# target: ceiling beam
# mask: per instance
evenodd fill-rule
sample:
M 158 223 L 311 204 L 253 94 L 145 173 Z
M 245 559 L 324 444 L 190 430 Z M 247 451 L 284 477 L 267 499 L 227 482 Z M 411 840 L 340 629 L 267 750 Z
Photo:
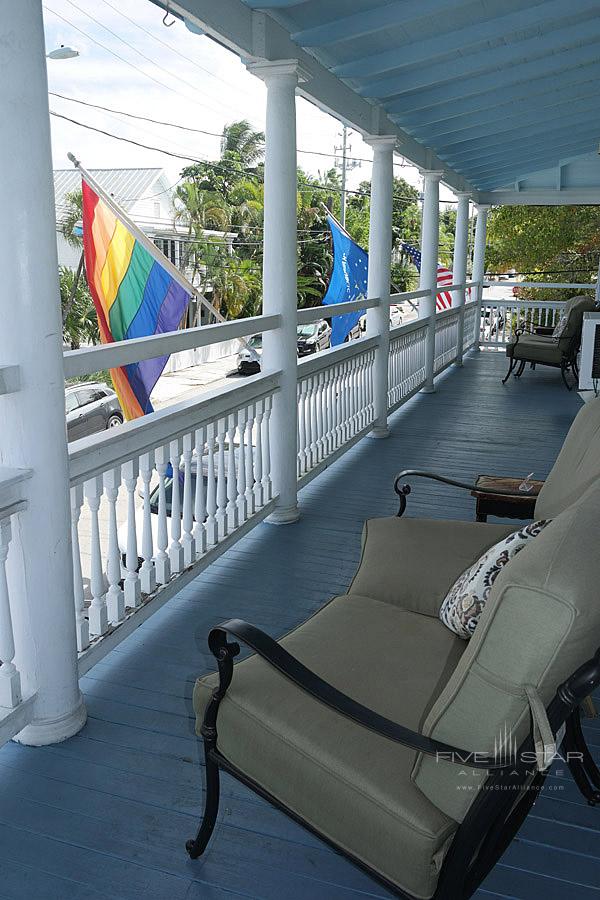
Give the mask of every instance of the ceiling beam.
M 472 77 L 503 67 L 520 65 L 551 53 L 571 52 L 581 44 L 597 43 L 600 39 L 600 18 L 596 17 L 565 26 L 560 20 L 540 23 L 540 33 L 533 37 L 462 55 L 457 55 L 451 59 L 445 59 L 440 65 L 420 66 L 414 69 L 395 68 L 389 76 L 372 81 L 362 76 L 356 78 L 358 92 L 362 95 L 381 99 L 466 77 Z
M 596 188 L 574 189 L 564 189 L 560 191 L 549 189 L 527 189 L 518 192 L 507 190 L 478 191 L 476 198 L 477 202 L 482 204 L 501 205 L 600 205 L 600 187 Z
M 419 140 L 437 147 L 448 146 L 463 140 L 470 140 L 493 135 L 505 135 L 513 130 L 521 130 L 526 119 L 528 129 L 532 126 L 546 123 L 551 124 L 558 118 L 566 115 L 571 116 L 577 113 L 586 112 L 596 115 L 600 114 L 600 100 L 597 83 L 591 82 L 585 94 L 578 94 L 546 107 L 531 107 L 525 116 L 520 111 L 504 116 L 496 116 L 495 122 L 480 123 L 476 122 L 468 126 L 456 127 L 449 125 L 444 128 L 422 128 L 418 127 L 407 129 Z M 548 98 L 552 101 L 552 94 Z
M 461 3 L 454 0 L 422 0 L 417 4 L 412 0 L 395 0 L 376 8 L 365 10 L 346 16 L 340 16 L 325 23 L 292 33 L 291 38 L 302 47 L 325 47 L 334 43 L 366 37 L 393 26 L 403 26 L 439 12 L 451 9 L 453 14 L 462 6 L 469 5 L 472 0 L 465 0 Z
M 413 125 L 420 122 L 430 123 L 458 118 L 466 119 L 477 114 L 487 113 L 500 116 L 506 104 L 513 104 L 518 101 L 531 101 L 535 103 L 550 96 L 591 80 L 600 78 L 600 51 L 597 60 L 593 63 L 562 73 L 560 79 L 560 88 L 557 89 L 557 80 L 555 76 L 551 76 L 520 82 L 513 86 L 469 96 L 458 102 L 432 106 L 412 113 L 394 112 L 390 110 L 392 104 L 386 104 L 390 115 L 402 125 Z
M 559 137 L 566 134 L 567 130 L 589 124 L 597 130 L 600 137 L 600 99 L 595 97 L 591 105 L 584 101 L 581 106 L 571 104 L 572 112 L 564 112 L 562 116 L 553 117 L 537 122 L 527 123 L 526 127 L 522 126 L 512 127 L 508 124 L 506 132 L 485 134 L 475 137 L 462 138 L 459 134 L 455 139 L 445 141 L 441 139 L 435 142 L 436 149 L 445 154 L 461 156 L 473 154 L 490 147 L 504 148 L 534 143 L 539 141 L 546 143 L 555 136 Z
M 588 96 L 598 92 L 598 77 L 600 77 L 600 61 L 593 75 L 580 84 L 575 92 L 572 84 L 550 91 L 544 90 L 520 99 L 509 98 L 497 106 L 486 106 L 481 109 L 461 115 L 439 118 L 441 112 L 437 111 L 437 117 L 432 122 L 430 116 L 417 114 L 413 117 L 402 118 L 403 127 L 412 133 L 418 129 L 430 127 L 435 129 L 435 133 L 441 134 L 450 133 L 451 128 L 461 129 L 476 125 L 493 125 L 504 122 L 510 117 L 521 117 L 521 122 L 535 111 L 557 106 L 562 103 L 571 101 L 575 97 Z
M 589 150 L 589 142 L 594 139 L 584 135 L 582 138 L 567 145 L 537 152 L 533 150 L 509 157 L 500 157 L 496 159 L 484 161 L 480 164 L 466 163 L 464 167 L 474 181 L 478 183 L 486 176 L 494 177 L 500 172 L 512 181 L 520 180 L 526 172 L 537 171 L 547 168 L 554 168 L 562 158 L 576 155 Z
M 530 6 L 500 15 L 481 6 L 483 14 L 480 21 L 475 20 L 458 28 L 445 30 L 441 28 L 439 33 L 434 36 L 405 43 L 391 50 L 342 63 L 332 68 L 333 73 L 344 78 L 358 78 L 382 74 L 387 70 L 422 63 L 432 63 L 438 58 L 446 56 L 453 51 L 468 51 L 469 47 L 495 40 L 501 35 L 507 41 L 512 35 L 531 28 L 539 30 L 542 23 L 550 23 L 553 19 L 563 21 L 580 13 L 597 11 L 597 3 L 593 0 L 572 0 L 568 5 L 562 0 L 534 0 Z M 452 24 L 452 17 L 448 17 L 445 22 Z
M 596 45 L 580 48 L 576 54 L 571 52 L 556 54 L 503 70 L 497 71 L 471 79 L 465 79 L 425 90 L 413 92 L 385 103 L 385 107 L 388 112 L 409 113 L 440 104 L 448 105 L 454 102 L 460 107 L 460 101 L 469 96 L 486 93 L 502 97 L 502 93 L 506 88 L 544 78 L 554 79 L 563 73 L 598 62 L 598 49 Z M 559 83 L 553 80 L 555 86 Z
M 403 156 L 420 168 L 444 171 L 443 181 L 454 190 L 468 192 L 472 186 L 437 158 L 433 150 L 422 145 L 385 115 L 385 111 L 361 97 L 317 60 L 299 47 L 292 41 L 287 30 L 267 14 L 253 11 L 240 0 L 151 0 L 157 5 L 191 21 L 203 31 L 244 59 L 257 57 L 270 60 L 296 59 L 309 78 L 298 87 L 298 93 L 320 108 L 363 134 L 396 135 Z

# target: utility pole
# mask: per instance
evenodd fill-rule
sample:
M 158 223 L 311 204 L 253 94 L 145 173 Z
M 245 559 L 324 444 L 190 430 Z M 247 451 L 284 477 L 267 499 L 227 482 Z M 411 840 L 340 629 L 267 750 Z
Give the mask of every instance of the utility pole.
M 346 221 L 347 173 L 360 166 L 362 164 L 357 160 L 349 160 L 347 154 L 351 152 L 351 148 L 348 144 L 348 127 L 344 124 L 342 128 L 341 138 L 342 142 L 340 147 L 333 148 L 335 153 L 341 152 L 341 158 L 336 158 L 335 167 L 341 169 L 341 205 L 340 224 L 345 228 Z

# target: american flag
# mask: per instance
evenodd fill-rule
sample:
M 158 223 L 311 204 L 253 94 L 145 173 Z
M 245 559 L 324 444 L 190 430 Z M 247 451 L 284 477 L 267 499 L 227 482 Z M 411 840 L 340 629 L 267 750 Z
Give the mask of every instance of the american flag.
M 453 276 L 451 271 L 438 262 L 437 271 L 437 284 L 439 288 L 453 283 Z M 403 242 L 401 246 L 403 251 L 409 256 L 419 272 L 421 269 L 421 254 L 420 250 Z M 436 310 L 441 311 L 451 307 L 452 303 L 452 297 L 450 292 L 442 291 L 436 295 Z

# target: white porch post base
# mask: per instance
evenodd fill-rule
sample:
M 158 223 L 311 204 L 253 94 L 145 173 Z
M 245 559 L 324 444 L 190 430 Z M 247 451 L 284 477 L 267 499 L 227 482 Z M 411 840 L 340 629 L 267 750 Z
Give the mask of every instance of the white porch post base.
M 421 239 L 421 267 L 419 289 L 431 291 L 430 295 L 421 299 L 419 306 L 419 318 L 429 318 L 430 322 L 427 331 L 425 353 L 425 364 L 426 382 L 422 389 L 423 393 L 434 393 L 435 322 L 436 308 L 438 253 L 439 243 L 439 185 L 443 172 L 439 171 L 422 171 L 424 178 L 424 194 Z
M 14 740 L 19 743 L 30 746 L 43 746 L 61 742 L 77 734 L 85 724 L 88 715 L 81 694 L 79 705 L 69 713 L 55 719 L 41 719 L 33 722 L 15 736 Z
M 300 518 L 300 514 L 298 506 L 297 505 L 287 508 L 276 506 L 272 513 L 265 519 L 265 523 L 276 525 L 288 525 L 298 522 Z
M 371 145 L 374 151 L 372 172 L 370 214 L 368 284 L 368 298 L 379 298 L 379 305 L 367 311 L 367 336 L 379 338 L 379 345 L 376 350 L 373 372 L 374 406 L 375 421 L 370 436 L 376 439 L 387 438 L 390 433 L 387 421 L 388 409 L 388 375 L 390 336 L 390 279 L 392 235 L 393 183 L 393 153 L 397 138 L 389 135 L 365 136 L 365 141 Z
M 3 0 L 0 26 L 1 65 L 3 78 L 0 100 L 2 135 L 0 142 L 0 169 L 3 173 L 3 212 L 0 266 L 4 278 L 0 295 L 0 359 L 3 365 L 18 366 L 23 376 L 18 391 L 0 396 L 0 458 L 3 466 L 32 470 L 26 491 L 27 506 L 15 518 L 11 551 L 7 560 L 7 577 L 11 592 L 16 667 L 21 674 L 23 696 L 33 696 L 30 722 L 16 738 L 22 743 L 41 745 L 61 741 L 78 732 L 87 717 L 78 685 L 76 620 L 71 532 L 70 488 L 65 420 L 62 335 L 45 50 L 41 0 L 24 0 L 12 5 Z
M 453 282 L 464 284 L 466 281 L 468 242 L 469 212 L 470 195 L 466 193 L 457 193 L 457 212 L 453 260 Z M 466 299 L 466 287 L 452 293 L 452 306 L 461 310 L 461 314 L 458 323 L 457 348 L 457 357 L 454 364 L 462 367 L 463 362 L 464 314 L 464 307 Z
M 483 281 L 485 273 L 485 257 L 487 226 L 487 217 L 490 206 L 477 204 L 475 207 L 477 213 L 474 246 L 473 265 L 473 280 L 479 282 L 479 286 L 475 289 L 478 304 L 476 322 L 479 330 L 481 319 L 482 296 L 483 290 Z M 479 338 L 474 349 L 479 350 Z
M 270 425 L 271 477 L 276 498 L 274 511 L 267 517 L 266 522 L 279 525 L 295 523 L 300 517 L 297 501 L 297 185 L 296 106 L 295 92 L 298 82 L 308 77 L 300 68 L 296 60 L 253 60 L 248 62 L 248 69 L 265 82 L 267 89 L 265 141 L 263 289 L 263 311 L 265 315 L 278 314 L 281 318 L 281 327 L 263 334 L 262 371 L 281 373 L 281 388 L 274 396 Z

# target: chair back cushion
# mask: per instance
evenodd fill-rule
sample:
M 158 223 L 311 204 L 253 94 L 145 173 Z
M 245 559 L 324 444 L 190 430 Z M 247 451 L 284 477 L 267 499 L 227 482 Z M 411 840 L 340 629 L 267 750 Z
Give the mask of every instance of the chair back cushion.
M 594 311 L 595 307 L 594 298 L 583 295 L 570 298 L 566 303 L 561 317 L 553 335 L 557 340 L 561 350 L 568 353 L 573 350 L 573 343 L 576 351 L 580 344 L 584 312 Z
M 596 481 L 600 480 L 600 397 L 585 404 L 578 413 L 573 422 L 554 465 L 540 492 L 536 502 L 535 511 L 535 518 L 553 518 L 573 503 Z
M 446 686 L 430 710 L 423 725 L 423 733 L 464 750 L 492 754 L 505 747 L 508 740 L 519 745 L 530 731 L 530 715 L 525 686 L 536 688 L 545 706 L 550 702 L 559 684 L 595 653 L 600 643 L 600 555 L 597 548 L 600 529 L 600 484 L 592 487 L 578 502 L 560 514 L 504 568 L 494 584 L 477 629 Z M 412 776 L 419 789 L 447 815 L 461 822 L 485 778 L 485 772 L 423 754 L 416 761 Z

